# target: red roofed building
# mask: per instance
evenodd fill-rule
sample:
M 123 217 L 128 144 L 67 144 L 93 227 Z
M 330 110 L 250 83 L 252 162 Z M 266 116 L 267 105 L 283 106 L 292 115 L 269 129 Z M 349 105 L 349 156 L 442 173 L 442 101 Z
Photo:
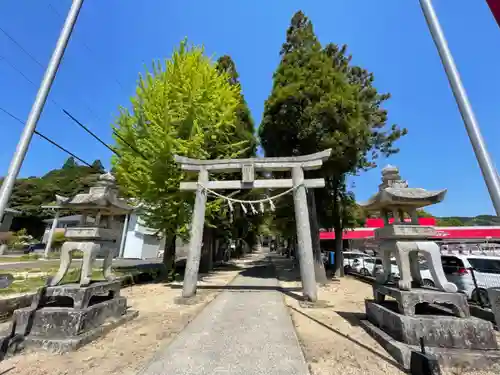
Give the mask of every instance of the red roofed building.
M 496 242 L 500 243 L 500 226 L 471 226 L 469 227 L 436 227 L 437 231 L 436 241 L 443 243 L 473 243 Z M 344 231 L 343 240 L 346 241 L 344 248 L 348 247 L 362 250 L 366 249 L 370 249 L 377 245 L 374 239 L 374 229 L 384 226 L 383 219 L 366 219 L 365 227 L 352 229 Z M 332 231 L 321 231 L 320 238 L 323 242 L 325 248 L 333 248 L 333 241 L 335 238 L 335 233 Z M 434 218 L 419 218 L 420 225 L 436 225 L 436 219 Z

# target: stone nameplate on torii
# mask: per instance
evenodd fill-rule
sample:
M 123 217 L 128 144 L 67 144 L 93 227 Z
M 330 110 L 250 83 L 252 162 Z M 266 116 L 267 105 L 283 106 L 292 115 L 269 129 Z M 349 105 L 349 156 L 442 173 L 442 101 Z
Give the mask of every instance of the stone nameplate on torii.
M 242 182 L 246 184 L 251 184 L 254 182 L 255 178 L 255 172 L 253 164 L 243 164 L 242 167 Z
M 275 157 L 265 158 L 198 160 L 176 155 L 175 160 L 184 171 L 198 172 L 198 182 L 180 182 L 180 190 L 189 190 L 196 191 L 195 205 L 193 212 L 191 227 L 189 249 L 184 280 L 182 297 L 187 298 L 194 297 L 196 290 L 200 260 L 207 194 L 207 190 L 252 189 L 293 189 L 293 196 L 297 229 L 298 248 L 300 259 L 300 269 L 304 296 L 306 300 L 317 301 L 317 289 L 315 280 L 314 265 L 306 192 L 306 188 L 321 188 L 325 186 L 324 178 L 310 179 L 304 179 L 304 171 L 309 170 L 319 169 L 330 156 L 332 150 L 328 149 L 314 154 L 291 157 Z M 282 171 L 290 171 L 292 179 L 255 179 L 256 172 L 263 172 Z M 241 173 L 241 180 L 209 181 L 209 173 L 237 173 Z

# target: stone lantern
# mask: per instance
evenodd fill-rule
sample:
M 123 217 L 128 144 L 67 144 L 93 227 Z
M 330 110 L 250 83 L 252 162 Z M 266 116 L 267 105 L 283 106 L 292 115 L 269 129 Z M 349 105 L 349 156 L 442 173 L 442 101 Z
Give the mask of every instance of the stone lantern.
M 118 198 L 115 179 L 109 172 L 100 176 L 95 186 L 91 187 L 88 193 L 77 194 L 73 197 L 56 196 L 57 205 L 61 208 L 81 213 L 81 221 L 79 226 L 65 229 L 66 240 L 61 249 L 61 261 L 59 269 L 55 277 L 51 280 L 50 285 L 54 286 L 59 284 L 69 269 L 74 251 L 83 251 L 83 260 L 80 286 L 86 286 L 91 282 L 92 266 L 98 254 L 104 253 L 103 275 L 109 282 L 113 279 L 111 267 L 114 254 L 110 246 L 119 236 L 119 231 L 113 216 L 128 214 L 134 207 L 127 204 L 124 199 Z
M 442 266 L 440 248 L 432 239 L 436 234 L 436 229 L 432 226 L 419 225 L 417 209 L 441 202 L 446 194 L 446 190 L 430 191 L 420 188 L 410 188 L 407 182 L 400 177 L 398 168 L 389 165 L 382 170 L 382 182 L 379 186 L 379 191 L 369 199 L 367 203 L 360 205 L 364 210 L 369 212 L 378 211 L 384 220 L 385 226 L 375 230 L 375 239 L 380 242 L 379 253 L 381 254 L 384 270 L 377 281 L 383 284 L 388 282 L 391 274 L 391 255 L 395 256 L 400 274 L 399 288 L 403 290 L 411 290 L 413 280 L 413 286 L 421 286 L 422 282 L 419 266 L 419 253 L 426 258 L 435 285 L 443 291 L 456 292 L 458 287 L 447 281 Z
M 78 194 L 69 198 L 57 196 L 58 208 L 82 213 L 81 225 L 65 229 L 67 240 L 61 250 L 61 260 L 58 272 L 49 282 L 47 286 L 39 289 L 30 307 L 15 310 L 9 334 L 3 338 L 4 342 L 20 336 L 27 345 L 37 346 L 58 353 L 74 350 L 95 339 L 111 329 L 137 316 L 137 311 L 128 310 L 126 297 L 120 296 L 121 280 L 115 279 L 111 273 L 111 266 L 114 253 L 109 245 L 120 235 L 112 216 L 125 214 L 134 209 L 123 200 L 117 197 L 117 190 L 114 177 L 108 173 L 100 176 L 98 182 L 86 193 Z M 69 269 L 73 252 L 78 250 L 83 252 L 83 259 L 80 281 L 74 284 L 61 284 Z M 105 257 L 102 268 L 105 281 L 91 280 L 93 263 L 99 253 Z
M 483 367 L 489 361 L 496 361 L 500 359 L 500 355 L 492 323 L 471 317 L 466 295 L 458 292 L 456 285 L 447 281 L 442 267 L 440 249 L 433 239 L 436 235 L 436 229 L 432 226 L 419 225 L 416 209 L 440 202 L 444 199 L 446 190 L 430 191 L 423 189 L 409 187 L 407 182 L 400 177 L 398 168 L 392 166 L 388 166 L 382 170 L 382 182 L 377 193 L 366 203 L 361 205 L 366 211 L 379 211 L 386 225 L 375 230 L 375 238 L 378 243 L 378 251 L 382 258 L 384 271 L 373 285 L 374 300 L 365 300 L 366 316 L 368 320 L 362 320 L 361 324 L 405 369 L 409 371 L 414 351 L 423 345 L 426 353 L 431 355 L 444 367 Z M 425 257 L 436 288 L 422 288 L 420 269 L 419 254 Z M 391 283 L 391 256 L 395 257 L 399 269 L 400 279 L 396 285 Z M 386 301 L 386 296 L 393 297 Z

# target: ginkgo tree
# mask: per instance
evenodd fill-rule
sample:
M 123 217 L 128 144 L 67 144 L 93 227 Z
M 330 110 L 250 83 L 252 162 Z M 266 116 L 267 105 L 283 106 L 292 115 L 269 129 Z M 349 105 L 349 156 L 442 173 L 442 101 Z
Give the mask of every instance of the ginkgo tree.
M 122 107 L 114 127 L 117 156 L 113 159 L 114 172 L 124 194 L 141 202 L 141 214 L 147 226 L 155 229 L 165 237 L 164 263 L 169 270 L 173 269 L 175 257 L 175 241 L 178 236 L 187 237 L 194 196 L 192 192 L 179 192 L 179 183 L 188 178 L 174 161 L 174 154 L 200 159 L 236 158 L 246 151 L 248 140 L 241 138 L 236 115 L 240 100 L 240 86 L 230 84 L 227 74 L 219 71 L 201 47 L 191 46 L 184 40 L 169 59 L 162 63 L 154 62 L 151 71 L 139 77 L 136 94 L 131 100 L 130 109 Z M 207 215 L 208 220 L 216 218 L 223 202 L 219 200 L 208 200 Z

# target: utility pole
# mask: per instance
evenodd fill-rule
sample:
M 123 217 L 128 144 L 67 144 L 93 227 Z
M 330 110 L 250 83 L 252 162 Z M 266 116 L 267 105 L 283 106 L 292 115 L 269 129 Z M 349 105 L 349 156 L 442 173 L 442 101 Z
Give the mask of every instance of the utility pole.
M 471 143 L 485 181 L 494 207 L 497 215 L 500 216 L 500 180 L 498 173 L 488 152 L 477 121 L 463 85 L 458 71 L 450 51 L 445 37 L 432 4 L 431 0 L 419 0 L 422 9 L 445 70 L 462 117 Z
M 73 0 L 72 4 L 47 68 L 33 104 L 13 157 L 10 164 L 8 172 L 0 190 L 0 217 L 2 217 L 7 206 L 14 186 L 15 181 L 18 175 L 25 157 L 38 121 L 42 112 L 51 87 L 55 78 L 58 69 L 83 3 L 83 0 Z

